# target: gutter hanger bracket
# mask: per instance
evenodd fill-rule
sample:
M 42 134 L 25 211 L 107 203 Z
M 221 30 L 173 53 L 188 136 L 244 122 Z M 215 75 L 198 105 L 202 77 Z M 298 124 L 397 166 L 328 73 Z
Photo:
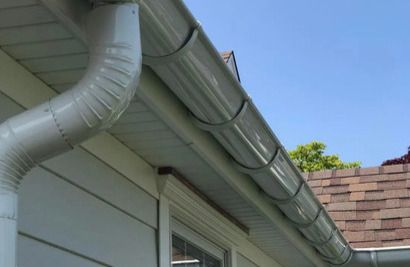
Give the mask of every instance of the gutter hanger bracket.
M 169 54 L 168 55 L 158 56 L 143 55 L 143 64 L 150 66 L 166 65 L 176 61 L 180 59 L 188 53 L 191 49 L 197 40 L 201 26 L 201 25 L 198 21 L 197 24 L 193 29 L 187 41 L 178 49 L 176 51 Z
M 248 97 L 249 98 L 245 99 L 238 113 L 231 119 L 225 122 L 220 123 L 216 124 L 211 124 L 203 121 L 199 119 L 193 114 L 190 111 L 190 116 L 195 126 L 205 131 L 212 132 L 218 132 L 233 127 L 239 121 L 243 118 L 251 104 L 251 99 Z
M 328 239 L 322 242 L 320 242 L 309 240 L 307 238 L 307 242 L 309 243 L 313 246 L 318 247 L 316 246 L 321 247 L 325 245 L 329 242 L 330 242 L 330 241 L 338 230 L 336 229 L 338 228 L 334 228 L 331 232 L 331 233 Z
M 256 168 L 251 168 L 244 166 L 240 163 L 235 160 L 234 161 L 235 167 L 243 173 L 250 174 L 248 175 L 253 175 L 265 172 L 272 168 L 275 163 L 276 162 L 278 157 L 284 153 L 280 150 L 284 148 L 278 148 L 276 152 L 270 161 L 263 166 Z
M 321 207 L 318 212 L 314 219 L 310 222 L 304 224 L 300 223 L 294 221 L 289 218 L 290 222 L 296 227 L 300 229 L 307 228 L 308 228 L 316 223 L 320 217 L 320 215 L 324 212 L 324 208 L 322 207 Z M 306 237 L 307 242 L 314 242 L 307 238 Z M 332 237 L 328 238 L 331 239 L 331 238 Z M 294 198 L 291 200 L 292 201 Z
M 333 265 L 334 266 L 341 266 L 348 262 L 351 257 L 352 253 L 352 251 L 348 245 L 346 245 L 343 249 L 339 256 L 339 259 L 343 259 L 343 256 L 347 250 L 350 254 L 346 261 L 340 262 L 335 262 L 335 258 L 327 257 L 323 255 L 320 255 L 321 258 L 326 262 Z
M 370 254 L 370 259 L 372 266 L 373 267 L 377 267 L 379 266 L 378 262 L 378 258 L 377 253 L 376 251 L 371 251 Z
M 266 195 L 274 204 L 279 205 L 285 205 L 290 203 L 294 201 L 302 191 L 302 190 L 306 185 L 307 187 L 306 182 L 302 181 L 295 194 L 288 198 L 284 199 L 278 199 L 266 194 Z M 318 213 L 315 217 L 315 219 L 310 222 L 306 224 L 301 224 L 292 221 L 292 223 L 298 227 L 307 227 L 311 225 L 319 216 L 321 212 L 322 208 L 320 208 Z

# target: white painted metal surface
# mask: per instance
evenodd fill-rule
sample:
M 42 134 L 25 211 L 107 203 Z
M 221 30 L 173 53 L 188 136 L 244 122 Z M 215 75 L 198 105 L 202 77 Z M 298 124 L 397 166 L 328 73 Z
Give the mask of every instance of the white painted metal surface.
M 249 238 L 252 242 L 277 261 L 286 266 L 300 266 L 301 261 L 306 266 L 315 266 L 300 253 L 284 234 L 282 228 L 277 225 L 256 207 L 241 194 L 237 192 L 216 169 L 225 167 L 226 162 L 218 154 L 210 155 L 211 160 L 201 153 L 203 145 L 209 146 L 216 143 L 212 137 L 196 128 L 191 122 L 187 110 L 180 103 L 173 94 L 169 92 L 166 86 L 158 80 L 152 72 L 145 68 L 144 69 L 138 94 L 149 108 L 155 110 L 160 120 L 167 124 L 170 131 L 174 132 L 186 143 L 185 154 L 178 153 L 174 154 L 157 150 L 151 153 L 155 156 L 146 158 L 149 162 L 156 161 L 161 166 L 171 166 L 175 168 L 204 193 L 242 223 L 251 229 Z M 229 158 L 227 164 L 233 167 Z M 251 182 L 250 185 L 252 189 L 256 186 Z M 251 181 L 250 177 L 246 177 L 247 182 Z M 209 138 L 215 143 L 208 143 Z M 236 176 L 243 175 L 236 171 Z M 213 160 L 216 164 L 210 165 Z M 299 238 L 301 236 L 296 232 Z
M 25 174 L 38 163 L 55 155 L 64 152 L 97 133 L 111 126 L 118 118 L 127 106 L 135 91 L 141 69 L 141 51 L 139 29 L 138 5 L 112 5 L 100 7 L 91 12 L 88 18 L 87 28 L 91 53 L 91 58 L 87 74 L 73 89 L 33 109 L 17 115 L 0 125 L 0 182 L 0 236 L 0 265 L 6 267 L 16 267 L 17 203 L 17 192 L 21 181 Z M 10 27 L 36 23 L 49 23 L 51 16 L 47 16 L 44 8 L 36 5 L 29 5 L 24 8 L 6 8 L 0 9 L 0 25 Z M 34 50 L 29 54 L 37 52 L 42 55 L 42 48 L 37 44 L 33 44 Z M 18 53 L 27 50 L 18 46 L 14 53 Z M 22 16 L 27 9 L 32 16 Z M 54 79 L 59 76 L 51 75 Z M 137 33 L 132 35 L 128 32 Z M 72 75 L 67 77 L 76 77 Z
M 155 249 L 156 245 L 157 215 L 157 200 L 144 191 L 134 182 L 81 148 L 77 148 L 69 152 L 47 161 L 37 168 L 22 182 L 20 191 L 19 212 L 18 267 L 30 267 L 34 266 L 49 267 L 61 266 L 65 267 L 80 266 L 88 267 L 101 266 L 131 266 L 130 262 L 138 261 L 147 266 L 156 266 L 157 255 Z M 0 94 L 0 114 L 5 117 L 0 119 L 1 123 L 8 117 L 21 113 L 23 109 L 4 95 Z M 84 234 L 82 230 L 88 227 L 95 229 L 109 229 L 105 231 L 99 231 L 96 235 L 107 236 L 107 241 L 105 245 L 101 242 L 94 242 L 93 254 L 88 252 L 90 244 L 82 241 Z M 71 205 L 72 198 L 66 198 L 64 191 L 75 192 L 74 198 L 78 198 L 82 206 L 101 207 L 97 209 L 92 207 L 92 213 L 86 218 L 76 206 Z M 128 246 L 137 249 L 128 253 L 118 252 Z M 43 190 L 42 185 L 51 180 L 50 190 Z M 112 223 L 110 216 L 116 217 L 117 224 Z M 59 231 L 59 240 L 55 239 L 55 231 Z M 122 237 L 127 236 L 122 241 L 116 235 Z M 73 215 L 67 215 L 67 208 Z M 107 255 L 107 247 L 111 248 Z M 55 229 L 46 235 L 50 229 Z M 63 216 L 70 216 L 66 220 Z M 62 242 L 67 239 L 71 242 Z M 50 219 L 49 223 L 43 222 Z M 109 218 L 102 219 L 105 216 Z
M 144 53 L 147 58 L 146 62 L 178 97 L 192 114 L 193 120 L 198 127 L 211 133 L 233 158 L 239 170 L 249 175 L 260 187 L 272 201 L 272 205 L 276 205 L 287 217 L 290 223 L 302 233 L 307 243 L 319 252 L 324 261 L 341 264 L 347 261 L 352 251 L 350 246 L 339 231 L 334 223 L 290 159 L 285 150 L 250 100 L 244 90 L 229 70 L 200 27 L 198 35 L 198 23 L 191 17 L 183 4 L 151 1 L 145 3 L 142 8 L 150 11 L 151 19 L 150 24 L 146 24 L 142 31 L 148 31 L 160 38 L 168 39 L 169 44 L 158 42 L 154 39 L 146 39 Z M 173 17 L 186 17 L 185 21 L 181 22 L 170 18 L 171 13 Z M 173 47 L 173 51 L 164 54 L 163 50 Z M 187 33 L 182 38 L 180 33 Z
M 0 46 L 28 69 L 32 68 L 32 72 L 59 91 L 65 90 L 75 84 L 84 68 L 84 62 L 87 56 L 87 50 L 78 38 L 73 36 L 70 31 L 65 30 L 48 11 L 34 0 L 3 0 L 0 4 Z M 138 103 L 131 106 L 130 111 L 137 113 L 144 109 L 145 114 L 136 115 L 135 122 L 132 116 L 124 120 L 122 124 L 116 130 L 117 137 L 124 142 L 128 142 L 137 149 L 141 148 L 141 152 L 148 161 L 155 165 L 165 162 L 172 163 L 187 169 L 191 166 L 191 170 L 186 172 L 187 178 L 198 177 L 198 186 L 206 193 L 216 198 L 226 192 L 224 187 L 219 191 L 214 187 L 210 187 L 205 183 L 200 183 L 215 174 L 209 166 L 204 165 L 200 157 L 192 160 L 197 153 L 185 148 L 185 146 L 192 146 L 189 139 L 184 136 L 179 141 L 161 120 L 156 120 L 146 112 L 147 108 Z M 171 26 L 165 23 L 156 36 L 149 34 L 151 25 L 148 17 L 142 17 L 144 36 L 143 45 L 147 55 L 164 55 L 174 52 L 181 44 L 180 40 L 184 40 L 189 34 L 189 25 L 184 16 L 180 16 L 179 4 L 174 5 L 171 1 L 147 1 L 143 6 L 145 14 L 160 10 L 162 10 L 161 16 L 164 21 L 171 19 L 177 24 L 181 26 L 181 31 L 172 31 Z M 255 243 L 267 250 L 271 249 L 261 238 L 265 238 L 275 243 L 278 247 L 273 249 L 281 255 L 281 247 L 289 255 L 298 254 L 292 252 L 292 245 L 288 246 L 286 237 L 280 235 L 272 235 L 272 225 L 269 221 L 265 228 L 261 226 L 259 234 L 251 234 Z M 159 151 L 155 141 L 164 139 L 170 140 L 161 141 L 165 146 L 169 146 L 169 150 Z M 218 67 L 219 61 L 215 65 L 206 65 L 205 68 L 212 69 Z M 173 146 L 177 146 L 178 158 L 172 152 Z M 138 120 L 143 125 L 142 129 L 134 127 Z M 43 49 L 37 45 L 42 42 L 50 49 Z M 256 229 L 259 222 L 247 222 Z M 40 58 L 33 58 L 33 52 L 39 52 Z M 259 214 L 250 214 L 249 218 L 255 219 Z M 159 45 L 156 49 L 150 46 L 151 42 Z M 161 9 L 154 8 L 156 4 L 167 8 Z M 181 159 L 181 153 L 186 153 L 187 157 Z M 192 59 L 199 60 L 201 59 L 188 54 Z M 67 68 L 60 69 L 65 61 Z M 232 200 L 232 205 L 238 204 L 237 200 Z M 216 75 L 212 77 L 217 80 L 221 77 Z M 195 165 L 196 159 L 202 164 Z M 201 86 L 210 84 L 202 83 Z M 223 205 L 225 200 L 220 200 Z M 217 58 L 215 52 L 213 58 Z M 246 215 L 246 209 L 242 210 Z M 394 250 L 389 254 L 393 255 Z
M 273 257 L 277 258 L 282 262 L 289 263 L 289 266 L 298 266 L 299 262 L 306 262 L 305 266 L 309 266 L 309 262 L 300 254 L 279 230 L 273 227 L 271 222 L 267 221 L 250 206 L 228 185 L 223 180 L 198 154 L 189 147 L 190 140 L 179 136 L 140 99 L 136 98 L 131 103 L 126 113 L 127 119 L 114 126 L 111 132 L 120 140 L 146 159 L 150 163 L 155 166 L 171 165 L 182 171 L 186 177 L 193 180 L 201 190 L 234 215 L 237 215 L 242 222 L 253 229 L 250 237 L 252 241 Z M 78 81 L 73 78 L 79 79 L 81 72 L 85 70 L 84 60 L 88 57 L 86 46 L 75 36 L 58 22 L 55 17 L 42 6 L 38 5 L 45 17 L 40 20 L 51 21 L 44 23 L 24 24 L 17 26 L 0 28 L 0 42 L 6 51 L 19 62 L 49 85 L 61 93 L 70 88 Z M 42 57 L 36 57 L 31 53 L 25 53 L 24 49 L 41 53 Z M 20 11 L 26 16 L 30 16 L 31 5 L 24 11 Z M 40 34 L 18 34 L 22 32 L 30 32 L 33 28 Z M 289 257 L 282 251 L 292 251 L 295 256 Z M 159 149 L 158 144 L 164 144 L 164 149 Z M 25 9 L 24 4 L 21 3 L 20 9 Z M 43 44 L 43 49 L 39 48 L 38 44 Z M 21 1 L 11 1 L 16 4 Z M 141 23 L 148 23 L 146 20 Z M 72 66 L 67 68 L 62 66 Z
M 171 128 L 157 115 L 140 99 L 137 96 L 130 106 L 137 105 L 139 112 L 135 113 L 128 110 L 125 115 L 132 114 L 138 117 L 138 113 L 148 114 L 149 111 L 150 124 L 135 123 L 131 123 L 125 126 L 118 122 L 109 131 L 126 145 L 131 148 L 149 162 L 156 166 L 171 166 L 175 168 L 186 177 L 198 188 L 214 201 L 222 207 L 229 213 L 251 229 L 250 236 L 250 240 L 277 261 L 282 263 L 286 266 L 301 266 L 299 262 L 303 262 L 305 266 L 312 266 L 307 259 L 302 256 L 287 239 L 280 230 L 272 226 L 272 223 L 263 217 L 224 181 L 190 146 L 190 141 L 177 136 Z M 150 90 L 154 90 L 145 86 L 141 91 Z M 158 125 L 158 128 L 151 128 L 146 125 Z M 117 134 L 118 129 L 126 131 L 125 133 Z M 157 104 L 164 105 L 162 102 Z M 294 253 L 285 253 L 290 251 Z

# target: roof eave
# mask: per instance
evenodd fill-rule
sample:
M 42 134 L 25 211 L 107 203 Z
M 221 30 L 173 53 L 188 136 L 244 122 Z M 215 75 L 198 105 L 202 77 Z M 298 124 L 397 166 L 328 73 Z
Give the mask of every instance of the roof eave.
M 151 1 L 148 3 L 141 2 L 143 12 L 150 11 L 141 14 L 142 20 L 142 30 L 144 41 L 144 53 L 150 55 L 160 55 L 171 54 L 183 48 L 185 44 L 189 42 L 192 29 L 197 29 L 199 38 L 207 53 L 190 55 L 198 59 L 207 59 L 212 58 L 217 67 L 210 74 L 212 78 L 222 73 L 229 82 L 234 84 L 238 93 L 237 98 L 245 98 L 248 96 L 239 83 L 234 79 L 221 58 L 219 54 L 191 14 L 181 2 L 169 1 L 155 2 Z M 67 22 L 68 25 L 81 39 L 82 25 L 81 17 L 75 12 L 75 19 L 72 10 L 72 5 L 81 4 L 81 13 L 86 13 L 88 5 L 86 1 L 78 0 L 75 3 L 67 0 L 55 1 L 42 0 L 42 2 L 55 12 L 63 22 Z M 278 216 L 277 221 L 277 225 L 283 229 L 285 233 L 298 249 L 317 266 L 324 266 L 326 265 L 317 255 L 314 249 L 303 240 L 289 225 L 286 220 L 281 220 Z M 162 18 L 156 17 L 156 23 L 152 23 L 151 16 L 156 13 L 162 13 Z M 232 166 L 228 166 L 226 161 L 224 168 L 228 169 L 235 175 L 239 175 L 239 171 L 233 171 Z M 172 28 L 171 24 L 165 20 L 173 18 L 178 27 Z M 259 205 L 266 206 L 271 204 L 268 200 L 264 199 Z M 266 123 L 259 114 L 259 123 L 269 128 Z M 243 194 L 243 190 L 248 190 L 256 187 L 250 185 L 248 189 L 235 188 Z M 168 80 L 159 72 L 156 73 L 165 81 Z M 171 89 L 173 85 L 168 83 Z M 163 64 L 168 64 L 165 60 Z M 207 150 L 203 146 L 201 149 Z M 187 49 L 186 53 L 191 52 Z M 166 5 L 166 8 L 160 5 Z M 231 184 L 234 181 L 230 180 Z

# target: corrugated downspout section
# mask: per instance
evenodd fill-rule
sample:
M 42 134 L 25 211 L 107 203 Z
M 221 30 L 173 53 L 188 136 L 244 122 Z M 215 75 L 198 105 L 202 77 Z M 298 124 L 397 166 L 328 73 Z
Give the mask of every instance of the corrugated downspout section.
M 138 5 L 134 4 L 100 6 L 90 13 L 87 19 L 87 31 L 89 39 L 90 58 L 87 72 L 83 79 L 72 89 L 35 108 L 22 113 L 8 120 L 0 126 L 0 267 L 16 267 L 16 248 L 17 192 L 21 181 L 27 172 L 40 162 L 62 153 L 109 127 L 114 123 L 126 108 L 135 92 L 138 83 L 141 70 L 141 48 L 139 30 Z
M 141 20 L 143 35 L 148 37 L 143 39 L 144 63 L 152 67 L 189 109 L 197 126 L 212 133 L 234 159 L 235 163 L 239 170 L 250 175 L 266 194 L 267 198 L 280 208 L 294 226 L 302 233 L 309 244 L 315 247 L 325 261 L 335 264 L 342 264 L 348 260 L 352 250 L 290 159 L 288 155 L 245 92 L 229 70 L 198 24 L 193 19 L 182 3 L 170 1 L 145 1 L 141 4 L 142 12 Z

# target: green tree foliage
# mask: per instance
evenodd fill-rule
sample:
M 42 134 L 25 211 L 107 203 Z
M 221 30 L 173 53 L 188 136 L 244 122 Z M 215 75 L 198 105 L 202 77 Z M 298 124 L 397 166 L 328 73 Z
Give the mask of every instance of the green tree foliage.
M 294 162 L 299 168 L 303 172 L 310 172 L 329 169 L 344 169 L 349 168 L 360 167 L 361 163 L 360 161 L 352 162 L 343 162 L 339 157 L 339 155 L 326 155 L 324 154 L 326 147 L 324 143 L 316 141 L 306 144 L 302 145 L 298 145 L 296 149 L 289 151 L 289 155 Z

